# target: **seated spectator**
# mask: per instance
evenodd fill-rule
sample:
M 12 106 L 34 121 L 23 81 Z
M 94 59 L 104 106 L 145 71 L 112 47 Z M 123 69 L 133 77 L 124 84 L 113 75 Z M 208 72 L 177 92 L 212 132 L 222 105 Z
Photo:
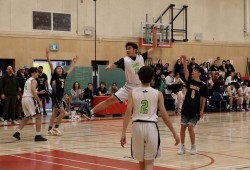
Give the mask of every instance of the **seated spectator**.
M 93 84 L 92 83 L 88 83 L 88 84 L 87 88 L 84 89 L 83 100 L 84 101 L 88 103 L 90 110 L 92 108 L 92 104 L 93 94 L 93 90 L 92 92 L 93 88 Z
M 65 93 L 62 100 L 63 106 L 65 111 L 64 118 L 68 118 L 70 116 L 71 112 L 71 97 L 66 93 Z
M 238 111 L 242 111 L 241 110 L 240 106 L 239 108 L 240 104 L 240 99 L 237 92 L 235 82 L 232 82 L 226 89 L 223 95 L 223 98 L 228 101 L 229 105 L 229 110 L 231 111 L 235 111 L 235 109 L 233 107 L 234 102 L 236 102 L 238 108 L 237 109 Z
M 161 58 L 160 60 L 159 58 L 158 62 L 155 67 L 156 69 L 158 67 L 162 69 L 160 70 L 163 70 L 163 66 Z
M 80 110 L 79 110 L 81 114 L 82 114 L 88 111 L 89 110 L 89 106 L 88 103 L 87 103 L 84 101 L 79 100 L 83 98 L 83 93 L 85 92 L 80 89 L 80 84 L 79 82 L 75 82 L 72 87 L 71 92 L 72 100 L 71 105 L 74 106 L 79 106 L 80 108 Z
M 225 81 L 225 85 L 228 86 L 233 82 L 236 82 L 235 78 L 235 74 L 236 73 L 232 72 L 231 71 L 230 76 L 227 77 Z
M 234 66 L 230 63 L 230 60 L 227 60 L 226 62 L 226 66 L 225 67 L 227 71 L 226 73 L 226 77 L 227 77 L 233 72 L 235 72 Z
M 250 110 L 249 107 L 249 90 L 246 84 L 246 83 L 243 82 L 241 85 L 241 86 L 238 90 L 238 94 L 240 98 L 240 104 L 241 104 L 240 108 L 242 111 L 243 107 L 243 103 L 245 100 L 246 104 L 246 110 L 248 111 Z
M 222 65 L 219 66 L 219 71 L 223 72 L 227 72 L 226 67 L 226 61 L 224 59 L 222 62 Z
M 112 83 L 111 87 L 108 89 L 108 94 L 110 95 L 114 94 L 118 91 L 118 87 L 116 83 Z
M 184 81 L 180 78 L 180 74 L 178 73 L 177 72 L 174 78 L 174 84 L 182 84 L 180 85 L 184 84 Z
M 240 87 L 241 83 L 241 75 L 238 71 L 235 75 L 235 80 L 239 85 Z
M 162 72 L 160 67 L 156 67 L 155 70 L 155 74 L 153 80 L 152 86 L 154 89 L 158 89 L 160 92 L 161 90 L 160 88 L 162 84 L 165 84 L 162 82 L 166 79 L 165 78 L 164 74 L 160 73 Z
M 182 90 L 178 92 L 175 100 L 176 114 L 179 115 L 180 115 L 182 107 L 182 105 L 184 101 L 187 89 L 186 90 L 186 85 L 182 85 L 181 89 Z
M 215 81 L 212 87 L 212 91 L 211 94 L 214 92 L 218 92 L 222 95 L 224 91 L 224 86 L 223 88 L 224 84 L 224 80 L 222 76 L 219 76 L 217 80 L 218 81 Z
M 174 75 L 172 71 L 170 71 L 169 74 L 165 79 L 165 85 L 166 89 L 165 90 L 165 94 L 171 94 L 172 92 L 175 93 L 178 91 L 179 91 L 179 90 L 181 86 L 181 84 L 174 84 Z
M 101 82 L 100 85 L 101 86 L 97 88 L 95 95 L 98 96 L 106 96 L 107 93 L 106 84 L 105 82 Z
M 215 60 L 213 65 L 211 66 L 209 71 L 211 71 L 214 75 L 214 73 L 219 71 L 218 61 L 216 60 Z

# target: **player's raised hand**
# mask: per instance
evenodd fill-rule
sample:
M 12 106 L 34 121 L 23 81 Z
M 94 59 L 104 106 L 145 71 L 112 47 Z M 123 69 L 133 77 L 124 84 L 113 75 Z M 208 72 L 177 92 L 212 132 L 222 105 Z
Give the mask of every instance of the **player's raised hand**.
M 74 64 L 78 61 L 79 57 L 77 56 L 73 58 L 72 61 Z
M 156 27 L 155 25 L 152 30 L 153 31 L 151 32 L 156 34 L 158 29 L 157 25 Z
M 181 55 L 180 60 L 183 62 L 181 63 L 185 63 L 187 59 L 188 58 L 184 55 Z
M 107 71 L 111 70 L 112 69 L 111 65 L 109 65 L 104 69 Z
M 48 60 L 49 57 L 49 51 L 46 47 L 46 56 Z

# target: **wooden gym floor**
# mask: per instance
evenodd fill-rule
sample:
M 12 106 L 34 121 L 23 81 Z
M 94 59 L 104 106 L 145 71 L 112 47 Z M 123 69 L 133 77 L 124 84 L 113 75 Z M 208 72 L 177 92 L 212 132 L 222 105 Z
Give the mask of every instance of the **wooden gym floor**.
M 16 140 L 11 136 L 14 132 L 15 126 L 5 126 L 0 125 L 0 170 L 55 170 L 67 170 L 71 169 L 94 170 L 138 170 L 137 162 L 130 158 L 130 126 L 128 129 L 127 137 L 129 142 L 124 149 L 121 147 L 119 142 L 122 128 L 122 118 L 96 118 L 92 121 L 80 120 L 65 120 L 59 128 L 64 132 L 63 136 L 46 136 L 46 130 L 48 126 L 49 116 L 46 116 L 43 121 L 42 133 L 48 138 L 48 142 L 33 142 L 35 132 L 34 119 L 30 121 L 30 124 L 25 127 L 21 134 L 21 141 Z M 186 145 L 188 152 L 184 155 L 177 155 L 178 146 L 174 146 L 174 142 L 170 132 L 164 125 L 160 117 L 159 122 L 163 153 L 161 158 L 156 159 L 155 164 L 155 170 L 174 170 L 178 169 L 183 170 L 197 169 L 204 170 L 250 170 L 250 112 L 229 112 L 227 113 L 220 113 L 206 114 L 204 119 L 200 121 L 195 128 L 196 136 L 197 154 L 193 156 L 189 154 L 190 142 L 188 133 L 186 133 Z M 179 133 L 180 127 L 180 116 L 170 116 L 174 126 Z

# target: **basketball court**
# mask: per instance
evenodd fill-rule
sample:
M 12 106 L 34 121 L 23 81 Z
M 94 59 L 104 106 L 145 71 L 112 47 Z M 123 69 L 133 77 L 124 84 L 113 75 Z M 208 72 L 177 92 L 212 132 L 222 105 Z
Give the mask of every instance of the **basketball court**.
M 26 126 L 21 134 L 21 140 L 17 141 L 11 136 L 14 132 L 15 126 L 0 126 L 0 170 L 23 169 L 27 170 L 32 169 L 59 169 L 66 170 L 70 169 L 97 170 L 138 170 L 137 162 L 132 159 L 130 153 L 130 126 L 127 132 L 128 143 L 125 148 L 121 147 L 119 142 L 122 129 L 122 118 L 97 118 L 91 121 L 65 119 L 60 128 L 63 132 L 63 136 L 49 136 L 43 135 L 49 140 L 46 142 L 33 142 L 35 133 L 34 120 L 31 120 L 29 125 Z M 206 114 L 204 119 L 200 121 L 195 129 L 196 133 L 197 147 L 198 153 L 195 155 L 189 155 L 190 142 L 188 134 L 186 132 L 186 146 L 188 150 L 185 155 L 177 155 L 178 146 L 174 146 L 174 142 L 170 132 L 164 125 L 160 117 L 159 123 L 163 153 L 161 158 L 156 159 L 154 170 L 173 170 L 180 169 L 185 170 L 192 169 L 211 170 L 209 169 L 226 170 L 233 170 L 237 169 L 244 170 L 250 169 L 250 154 L 248 151 L 250 147 L 250 140 L 249 136 L 250 130 L 250 112 L 229 112 L 227 113 L 220 113 Z M 180 116 L 170 116 L 174 126 L 179 132 L 180 126 Z M 42 133 L 45 134 L 48 126 L 49 116 L 43 119 Z

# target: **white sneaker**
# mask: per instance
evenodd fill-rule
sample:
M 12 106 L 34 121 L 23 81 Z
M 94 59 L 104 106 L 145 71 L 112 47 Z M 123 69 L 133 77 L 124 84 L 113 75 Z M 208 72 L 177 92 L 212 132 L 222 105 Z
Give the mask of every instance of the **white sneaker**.
M 3 123 L 4 126 L 7 126 L 8 124 L 7 120 L 6 119 Z
M 15 120 L 13 122 L 14 125 L 19 125 L 20 123 Z
M 194 145 L 192 145 L 190 152 L 191 155 L 195 155 L 197 151 L 196 150 L 196 146 Z
M 62 134 L 59 130 L 58 128 L 55 128 L 53 129 L 56 136 L 61 136 Z
M 177 155 L 181 155 L 185 154 L 186 151 L 185 146 L 186 145 L 181 145 L 181 146 L 177 153 L 179 154 Z

